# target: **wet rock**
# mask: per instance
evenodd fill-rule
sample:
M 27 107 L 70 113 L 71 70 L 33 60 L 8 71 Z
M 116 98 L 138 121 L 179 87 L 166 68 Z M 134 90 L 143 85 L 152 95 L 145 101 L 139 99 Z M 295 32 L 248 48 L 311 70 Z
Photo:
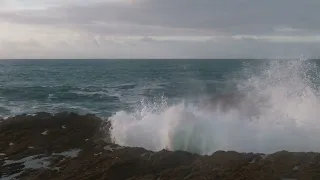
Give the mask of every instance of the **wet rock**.
M 283 151 L 268 155 L 251 153 L 240 153 L 232 151 L 218 151 L 209 156 L 203 156 L 181 151 L 172 152 L 165 150 L 158 152 L 149 151 L 142 148 L 122 147 L 112 143 L 108 135 L 109 123 L 93 115 L 80 115 L 73 113 L 65 112 L 56 114 L 42 113 L 31 115 L 22 115 L 9 118 L 0 122 L 0 160 L 1 178 L 38 179 L 58 179 L 67 180 L 71 179 L 114 180 L 160 180 L 173 179 L 196 180 L 200 179 L 217 180 L 246 180 L 257 179 L 262 180 L 301 179 L 305 180 L 320 179 L 320 153 L 298 153 Z

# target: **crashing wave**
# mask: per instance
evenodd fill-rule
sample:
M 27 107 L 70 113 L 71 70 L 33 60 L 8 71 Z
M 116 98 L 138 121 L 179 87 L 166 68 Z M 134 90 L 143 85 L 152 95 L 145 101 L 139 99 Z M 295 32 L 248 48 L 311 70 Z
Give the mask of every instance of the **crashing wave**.
M 183 150 L 203 154 L 210 154 L 218 150 L 232 150 L 250 152 L 262 152 L 269 153 L 285 149 L 291 151 L 320 151 L 320 129 L 318 117 L 320 117 L 320 100 L 317 95 L 319 91 L 317 86 L 319 74 L 316 64 L 312 61 L 301 59 L 300 60 L 266 61 L 258 67 L 248 66 L 242 70 L 242 74 L 245 78 L 237 79 L 235 88 L 234 94 L 222 95 L 210 100 L 204 100 L 202 105 L 186 101 L 170 105 L 169 106 L 165 98 L 157 102 L 144 102 L 140 108 L 133 112 L 119 111 L 109 119 L 112 125 L 111 135 L 116 144 L 142 147 L 156 151 L 163 149 L 176 150 Z

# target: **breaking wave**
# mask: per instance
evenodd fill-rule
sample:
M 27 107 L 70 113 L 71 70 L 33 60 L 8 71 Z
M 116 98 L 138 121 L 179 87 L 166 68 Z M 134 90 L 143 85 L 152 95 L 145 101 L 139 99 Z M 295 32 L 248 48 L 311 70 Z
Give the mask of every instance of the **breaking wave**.
M 248 64 L 240 71 L 242 78 L 230 79 L 236 86 L 232 95 L 222 95 L 209 100 L 205 99 L 199 103 L 193 103 L 186 101 L 169 105 L 164 97 L 157 101 L 142 101 L 141 105 L 134 112 L 120 111 L 110 117 L 111 127 L 110 131 L 112 139 L 118 144 L 128 146 L 143 147 L 150 150 L 157 151 L 164 149 L 173 150 L 182 150 L 202 154 L 210 154 L 218 150 L 232 150 L 244 152 L 255 152 L 270 153 L 281 150 L 296 151 L 320 151 L 320 100 L 318 96 L 319 73 L 315 62 L 303 59 L 298 60 L 289 60 L 266 61 L 258 66 Z

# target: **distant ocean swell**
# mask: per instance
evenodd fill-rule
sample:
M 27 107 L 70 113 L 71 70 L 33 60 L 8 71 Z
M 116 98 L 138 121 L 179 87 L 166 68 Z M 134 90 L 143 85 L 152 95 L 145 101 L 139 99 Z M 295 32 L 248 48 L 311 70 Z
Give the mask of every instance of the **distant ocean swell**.
M 118 111 L 109 118 L 112 124 L 111 133 L 113 141 L 121 145 L 142 147 L 156 151 L 163 149 L 176 150 L 183 150 L 203 154 L 210 154 L 218 150 L 232 150 L 244 152 L 255 152 L 272 153 L 280 150 L 299 151 L 320 151 L 320 114 L 319 83 L 320 77 L 317 65 L 312 61 L 302 59 L 287 61 L 266 61 L 258 66 L 244 65 L 240 73 L 242 78 L 229 80 L 237 85 L 232 94 L 209 99 L 204 99 L 196 103 L 188 101 L 182 99 L 179 103 L 168 104 L 168 99 L 164 97 L 154 101 L 144 101 L 133 111 Z
M 124 94 L 118 91 L 118 89 L 129 92 L 130 89 L 133 89 L 138 85 L 134 84 L 124 84 L 105 88 L 96 86 L 81 87 L 52 85 L 48 86 L 33 86 L 1 87 L 0 90 L 1 94 L 0 103 L 0 108 L 1 116 L 5 117 L 17 115 L 24 113 L 33 113 L 41 111 L 49 112 L 74 111 L 81 114 L 90 113 L 97 113 L 97 115 L 104 116 L 111 114 L 112 110 L 115 109 L 120 108 L 120 104 L 130 99 Z M 128 94 L 127 96 L 132 96 Z

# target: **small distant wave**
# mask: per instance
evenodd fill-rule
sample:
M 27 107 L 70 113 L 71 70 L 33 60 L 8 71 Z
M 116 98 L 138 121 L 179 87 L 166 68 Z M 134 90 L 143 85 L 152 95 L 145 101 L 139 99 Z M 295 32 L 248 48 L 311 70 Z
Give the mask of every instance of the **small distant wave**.
M 101 97 L 118 97 L 116 96 L 110 96 L 110 93 L 103 91 L 97 91 L 93 92 L 85 91 L 73 91 L 69 92 L 72 93 L 82 96 L 94 96 L 99 95 Z
M 124 90 L 133 89 L 138 86 L 136 85 L 138 84 L 119 84 L 121 85 L 111 86 L 109 87 L 111 88 L 115 88 L 120 90 Z
M 54 98 L 54 94 L 48 94 L 48 99 L 50 100 Z
M 95 114 L 104 117 L 108 114 L 110 114 L 109 112 L 105 112 L 95 107 L 90 108 L 84 106 L 80 104 L 79 105 L 72 103 L 51 103 L 29 102 L 13 102 L 15 103 L 11 103 L 1 104 L 0 109 L 0 117 L 4 119 L 5 119 L 9 117 L 15 116 L 23 114 L 27 114 L 31 115 L 40 112 L 56 113 L 63 112 L 74 112 L 82 115 L 90 113 L 91 114 Z
M 70 91 L 63 93 L 56 94 L 54 95 L 56 99 L 61 100 L 71 100 L 75 102 L 79 102 L 80 101 L 82 102 L 86 100 L 88 101 L 95 102 L 93 101 L 110 102 L 108 103 L 118 102 L 119 100 L 119 96 L 110 95 L 110 93 L 102 91 L 85 91 L 73 90 L 71 91 Z

